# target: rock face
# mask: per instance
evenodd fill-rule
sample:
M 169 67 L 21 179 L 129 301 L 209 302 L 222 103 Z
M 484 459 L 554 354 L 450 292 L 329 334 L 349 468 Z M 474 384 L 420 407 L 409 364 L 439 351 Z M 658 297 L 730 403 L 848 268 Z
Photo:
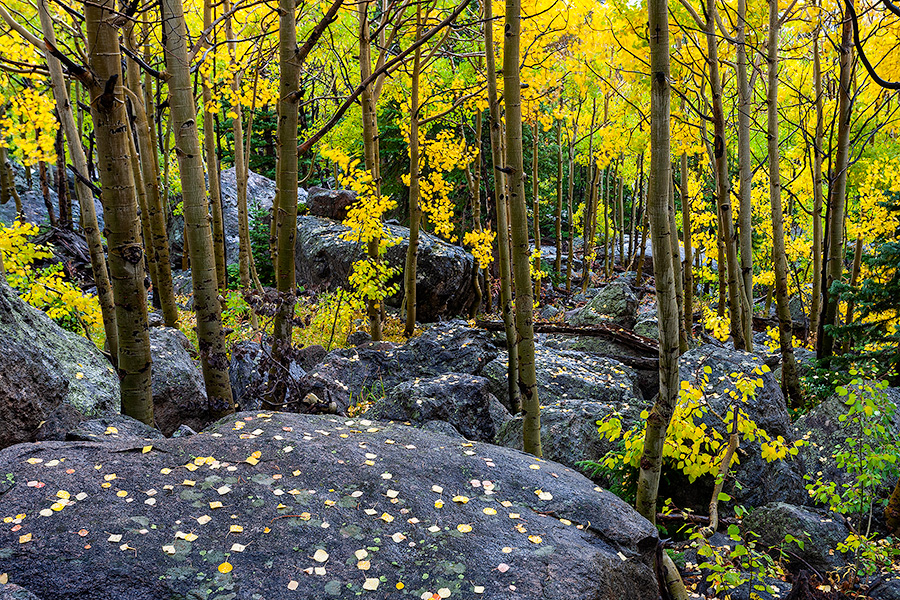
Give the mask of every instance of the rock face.
M 349 406 L 360 401 L 375 400 L 384 396 L 397 385 L 418 378 L 432 377 L 448 373 L 480 375 L 483 368 L 498 355 L 492 336 L 484 330 L 469 327 L 464 321 L 457 320 L 436 324 L 401 347 L 387 342 L 371 343 L 359 347 L 332 351 L 322 362 L 303 377 L 299 386 L 301 396 L 312 393 L 324 401 L 334 402 L 340 414 L 345 414 Z
M 708 383 L 703 390 L 711 411 L 720 415 L 727 414 L 734 402 L 729 392 L 737 391 L 730 374 L 735 373 L 763 381 L 754 398 L 744 402 L 737 400 L 740 409 L 772 438 L 781 436 L 790 444 L 794 439 L 785 400 L 778 381 L 772 372 L 763 373 L 764 361 L 758 355 L 711 345 L 705 345 L 687 352 L 679 359 L 680 379 L 698 387 L 702 384 L 705 368 L 709 366 Z M 773 500 L 802 504 L 807 501 L 802 477 L 803 471 L 799 461 L 787 459 L 768 462 L 762 458 L 760 442 L 741 439 L 738 453 L 740 464 L 732 466 L 731 476 L 725 485 L 725 491 L 739 504 L 759 506 Z M 729 429 L 717 419 L 708 416 L 703 421 L 710 428 L 714 428 L 726 437 Z M 734 485 L 736 479 L 740 487 Z
M 643 600 L 657 596 L 653 566 L 657 531 L 625 503 L 568 468 L 510 450 L 401 426 L 333 417 L 245 412 L 226 418 L 197 436 L 154 441 L 146 454 L 136 442 L 18 444 L 0 452 L 0 470 L 12 476 L 0 482 L 0 514 L 26 514 L 16 531 L 0 530 L 4 569 L 10 580 L 42 598 L 65 596 L 68 600 L 157 600 L 167 598 L 235 598 L 248 599 L 432 597 L 485 598 L 498 600 L 543 599 Z M 70 492 L 62 511 L 39 512 L 59 500 L 58 489 Z M 207 456 L 193 472 L 185 469 Z M 26 485 L 39 479 L 44 487 Z
M 69 441 L 98 441 L 103 442 L 116 440 L 121 441 L 139 441 L 165 438 L 160 431 L 130 417 L 121 414 L 83 421 L 74 429 L 67 433 L 65 439 Z
M 799 418 L 793 425 L 793 437 L 806 439 L 807 444 L 801 447 L 798 459 L 804 467 L 806 473 L 814 479 L 821 477 L 823 481 L 833 481 L 840 486 L 845 483 L 849 483 L 851 479 L 844 470 L 840 468 L 832 457 L 836 452 L 848 449 L 847 438 L 859 438 L 858 427 L 849 419 L 842 422 L 841 418 L 847 414 L 849 408 L 845 403 L 846 399 L 835 394 Z M 888 401 L 895 407 L 892 426 L 893 432 L 900 432 L 900 388 L 887 388 L 885 392 Z
M 259 343 L 248 341 L 242 341 L 235 344 L 232 349 L 232 356 L 229 373 L 234 399 L 240 410 L 256 410 L 260 408 L 268 379 L 268 369 L 262 364 L 263 358 L 271 351 L 270 347 L 263 348 Z M 289 402 L 299 402 L 303 398 L 298 396 L 297 385 L 306 372 L 296 360 L 292 360 L 289 369 L 288 395 L 286 399 Z
M 326 218 L 338 221 L 343 221 L 347 216 L 348 210 L 356 200 L 356 193 L 349 190 L 332 190 L 316 187 L 312 187 L 309 191 L 307 201 L 307 209 L 309 214 L 313 216 Z
M 14 183 L 21 200 L 25 221 L 38 225 L 50 222 L 40 183 L 37 168 L 32 169 L 32 182 L 29 186 L 25 176 L 25 170 L 20 164 L 11 163 L 13 169 Z M 59 218 L 59 198 L 55 183 L 56 179 L 56 166 L 47 164 L 47 172 L 50 200 L 53 206 L 54 214 Z M 8 203 L 0 205 L 0 222 L 10 226 L 17 218 L 16 209 L 14 200 L 10 199 Z M 74 177 L 67 171 L 69 195 L 72 203 L 73 223 L 78 224 L 80 217 L 80 206 L 74 195 Z M 99 198 L 94 197 L 93 201 L 100 229 L 103 230 L 103 209 Z
M 742 528 L 745 533 L 751 531 L 759 536 L 758 543 L 761 547 L 782 547 L 798 558 L 788 560 L 796 568 L 804 568 L 808 565 L 824 573 L 847 564 L 850 558 L 834 550 L 850 533 L 841 516 L 817 509 L 805 508 L 778 502 L 772 502 L 754 510 L 743 521 Z M 784 541 L 788 533 L 804 543 L 802 548 L 796 543 L 788 543 Z
M 150 344 L 153 363 L 151 380 L 154 406 L 154 417 L 157 427 L 168 437 L 183 424 L 197 430 L 201 429 L 214 420 L 211 416 L 205 386 L 200 369 L 191 356 L 192 346 L 186 336 L 178 329 L 163 327 L 150 328 Z
M 612 321 L 629 328 L 635 326 L 635 317 L 638 304 L 638 300 L 628 284 L 621 282 L 613 282 L 603 288 L 589 300 L 587 304 L 569 319 L 570 324 L 578 326 L 595 324 L 607 321 Z
M 432 322 L 440 317 L 464 314 L 475 301 L 473 280 L 474 272 L 474 257 L 462 248 L 445 242 L 430 234 L 422 233 L 419 239 L 417 266 L 417 319 L 423 322 Z M 305 216 L 299 217 L 296 245 L 296 272 L 298 284 L 314 287 L 332 289 L 347 285 L 353 263 L 364 256 L 359 244 L 340 237 L 348 228 L 335 221 L 318 217 Z M 402 276 L 408 243 L 409 229 L 401 226 L 385 224 L 385 236 L 397 237 L 401 242 L 387 249 L 386 258 L 389 265 L 398 271 L 390 283 L 400 285 L 400 291 L 386 300 L 388 305 L 400 307 L 403 297 Z
M 239 225 L 237 203 L 237 187 L 235 170 L 233 167 L 221 172 L 220 177 L 223 208 L 223 221 L 225 234 L 226 264 L 237 264 L 239 259 Z M 248 177 L 247 202 L 249 211 L 260 209 L 270 214 L 276 190 L 275 182 L 250 170 Z M 183 217 L 174 216 L 169 219 L 168 228 L 173 269 L 181 269 L 183 246 Z M 298 191 L 298 202 L 305 202 L 307 198 L 307 191 L 301 188 Z
M 409 421 L 417 426 L 436 421 L 448 423 L 460 434 L 471 440 L 492 442 L 498 430 L 512 417 L 503 405 L 490 393 L 488 380 L 482 377 L 463 374 L 450 373 L 438 377 L 412 380 L 394 387 L 385 398 L 378 401 L 366 414 L 367 418 L 386 420 Z
M 35 439 L 43 421 L 50 423 L 62 419 L 67 426 L 89 417 L 118 413 L 120 398 L 118 378 L 108 361 L 87 339 L 62 329 L 42 312 L 24 303 L 5 282 L 0 282 L 0 395 L 0 447 Z
M 536 363 L 539 398 L 541 402 L 541 439 L 543 456 L 573 467 L 580 461 L 587 460 L 597 461 L 617 445 L 599 436 L 597 422 L 617 414 L 626 428 L 638 422 L 640 412 L 646 404 L 637 385 L 635 372 L 616 361 L 594 357 L 580 352 L 564 351 L 538 346 Z M 485 368 L 484 375 L 491 381 L 492 391 L 506 401 L 506 381 L 507 355 L 503 353 Z M 511 420 L 497 433 L 496 444 L 521 449 L 523 418 L 519 415 Z

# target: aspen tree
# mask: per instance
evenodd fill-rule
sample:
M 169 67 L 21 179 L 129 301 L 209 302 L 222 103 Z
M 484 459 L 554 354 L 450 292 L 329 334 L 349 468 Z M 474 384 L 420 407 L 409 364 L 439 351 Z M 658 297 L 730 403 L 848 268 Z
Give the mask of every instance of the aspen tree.
M 506 168 L 504 164 L 504 156 L 500 101 L 498 97 L 494 49 L 492 4 L 486 1 L 483 8 L 484 16 L 483 32 L 485 44 L 487 89 L 490 120 L 491 155 L 494 178 L 494 198 L 497 217 L 498 263 L 501 285 L 500 305 L 506 337 L 508 356 L 507 383 L 510 406 L 514 413 L 521 410 L 521 400 L 518 384 L 518 350 L 513 309 L 512 286 L 512 267 L 510 258 L 509 223 L 506 194 Z
M 525 197 L 522 139 L 522 122 L 520 76 L 520 48 L 521 0 L 507 0 L 503 50 L 504 104 L 506 115 L 506 167 L 509 173 L 510 208 L 513 254 L 513 268 L 516 291 L 515 311 L 518 354 L 518 384 L 524 418 L 523 425 L 523 449 L 536 456 L 541 457 L 540 405 L 536 381 L 533 321 L 533 302 L 529 258 L 528 224 Z
M 769 0 L 769 24 L 767 58 L 768 66 L 768 91 L 767 95 L 768 113 L 768 150 L 771 214 L 773 237 L 773 245 L 772 252 L 775 271 L 776 309 L 779 322 L 779 335 L 782 358 L 782 379 L 781 386 L 786 396 L 795 407 L 802 406 L 803 397 L 800 388 L 797 366 L 792 344 L 792 324 L 789 305 L 787 277 L 787 262 L 785 248 L 784 216 L 782 207 L 780 166 L 778 98 L 778 72 L 779 68 L 778 45 L 780 24 L 778 10 L 778 0 Z
M 844 224 L 847 188 L 847 174 L 849 163 L 852 96 L 851 85 L 854 66 L 852 31 L 852 21 L 846 14 L 842 26 L 841 43 L 839 47 L 840 55 L 840 70 L 838 88 L 837 138 L 835 156 L 832 168 L 828 214 L 825 239 L 826 247 L 824 252 L 826 259 L 823 265 L 821 312 L 818 328 L 817 356 L 821 360 L 832 356 L 835 342 L 833 333 L 826 327 L 837 324 L 839 300 L 831 294 L 832 283 L 841 281 L 843 268 L 844 234 Z M 849 0 L 850 7 L 853 2 Z
M 406 320 L 404 335 L 409 338 L 414 332 L 416 315 L 416 289 L 417 253 L 421 210 L 419 206 L 420 176 L 419 135 L 419 88 L 421 69 L 421 47 L 415 49 L 411 78 L 409 146 L 410 170 L 409 197 L 409 237 L 404 274 Z M 418 40 L 421 35 L 422 16 L 421 11 L 421 3 L 416 3 L 416 12 L 415 38 Z
M 149 425 L 153 424 L 153 406 L 150 383 L 151 367 L 146 290 L 144 286 L 144 260 L 134 182 L 129 153 L 129 130 L 124 102 L 123 82 L 117 28 L 111 25 L 118 14 L 113 0 L 100 0 L 85 4 L 85 24 L 90 76 L 84 76 L 89 83 L 91 113 L 95 131 L 108 251 L 108 261 L 115 305 L 118 347 L 117 364 L 120 381 L 122 412 Z
M 215 260 L 216 275 L 219 290 L 224 291 L 226 287 L 226 265 L 224 224 L 221 192 L 220 171 L 215 142 L 214 116 L 210 108 L 212 104 L 212 91 L 208 76 L 205 74 L 201 76 L 202 85 L 204 148 L 208 179 L 209 204 L 211 208 L 213 249 Z M 213 0 L 203 0 L 203 26 L 205 32 L 210 31 L 201 42 L 212 46 L 215 42 L 215 30 L 212 26 L 214 15 Z
M 201 365 L 211 413 L 216 416 L 223 416 L 235 411 L 228 371 L 228 360 L 222 323 L 212 234 L 210 230 L 209 210 L 197 122 L 196 107 L 192 91 L 185 24 L 181 0 L 162 0 L 162 17 L 167 71 L 169 75 L 169 100 L 182 187 L 185 236 L 190 253 L 194 308 Z
M 76 176 L 75 187 L 75 195 L 80 207 L 81 217 L 81 225 L 87 244 L 109 352 L 113 358 L 117 360 L 118 350 L 116 316 L 113 296 L 101 234 L 99 229 L 92 191 L 85 181 Z M 69 148 L 70 157 L 75 168 L 85 178 L 88 172 L 87 163 L 80 135 L 80 129 L 76 125 L 60 61 L 48 51 L 46 57 L 51 79 L 51 84 L 61 124 L 64 129 Z M 47 8 L 47 0 L 39 0 L 38 8 L 42 34 L 45 41 L 55 48 L 56 42 L 54 26 Z M 0 158 L 0 180 L 5 180 L 4 175 L 7 169 L 5 157 L 5 147 Z M 16 188 L 12 185 L 13 193 Z

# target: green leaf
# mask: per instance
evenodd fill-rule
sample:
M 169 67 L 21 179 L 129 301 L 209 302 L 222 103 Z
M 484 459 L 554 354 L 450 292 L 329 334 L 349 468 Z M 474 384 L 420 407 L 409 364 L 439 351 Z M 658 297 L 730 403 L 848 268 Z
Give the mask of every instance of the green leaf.
M 727 502 L 731 500 L 731 496 L 721 491 L 718 495 L 718 500 L 722 502 Z

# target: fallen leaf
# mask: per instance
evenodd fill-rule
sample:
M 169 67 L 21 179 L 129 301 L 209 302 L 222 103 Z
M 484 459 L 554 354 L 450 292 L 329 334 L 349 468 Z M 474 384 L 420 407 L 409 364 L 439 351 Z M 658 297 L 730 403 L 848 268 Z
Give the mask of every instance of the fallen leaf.
M 327 561 L 329 557 L 329 555 L 326 551 L 321 549 L 317 549 L 312 558 L 319 563 L 323 563 Z
M 233 567 L 232 563 L 227 562 L 223 562 L 217 568 L 220 573 L 226 574 L 232 571 Z
M 377 578 L 366 578 L 362 588 L 368 591 L 376 591 L 380 584 L 380 580 Z

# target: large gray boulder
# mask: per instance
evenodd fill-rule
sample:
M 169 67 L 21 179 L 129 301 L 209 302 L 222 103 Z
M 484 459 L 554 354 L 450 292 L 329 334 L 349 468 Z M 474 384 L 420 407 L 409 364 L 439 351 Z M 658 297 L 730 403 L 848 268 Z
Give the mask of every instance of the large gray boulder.
M 174 598 L 258 599 L 439 597 L 503 600 L 545 599 L 644 600 L 658 596 L 653 564 L 657 545 L 656 529 L 624 502 L 567 467 L 519 452 L 409 427 L 356 419 L 253 411 L 229 416 L 198 435 L 153 441 L 147 453 L 141 441 L 27 443 L 0 451 L 0 472 L 11 475 L 0 480 L 0 515 L 26 514 L 17 525 L 1 530 L 2 568 L 12 582 L 43 598 L 65 597 L 69 600 L 156 600 Z
M 5 282 L 0 282 L 0 395 L 0 448 L 39 437 L 41 426 L 63 420 L 62 430 L 88 417 L 108 415 L 118 413 L 120 398 L 118 377 L 109 362 L 97 348 L 84 337 L 65 331 L 42 312 L 24 303 Z
M 151 379 L 154 408 L 154 417 L 156 425 L 163 434 L 170 436 L 182 425 L 186 425 L 196 430 L 202 429 L 214 420 L 209 403 L 200 367 L 192 357 L 193 347 L 185 335 L 178 329 L 163 327 L 150 328 L 150 343 L 152 362 L 152 374 Z
M 629 284 L 622 282 L 613 282 L 600 289 L 598 293 L 590 299 L 586 305 L 569 318 L 569 322 L 574 326 L 595 325 L 604 322 L 612 321 L 629 328 L 634 327 L 638 301 Z
M 708 344 L 686 352 L 679 360 L 680 379 L 702 390 L 709 411 L 702 421 L 710 430 L 714 429 L 726 439 L 730 429 L 715 415 L 724 416 L 736 405 L 773 439 L 780 436 L 789 444 L 795 440 L 785 399 L 774 373 L 766 370 L 763 358 L 754 354 Z M 799 461 L 788 458 L 769 462 L 762 458 L 760 439 L 750 440 L 742 438 L 738 450 L 739 464 L 732 466 L 731 475 L 725 485 L 725 492 L 732 496 L 734 502 L 748 506 L 758 506 L 774 500 L 801 504 L 807 500 L 802 478 L 803 468 Z M 741 375 L 763 382 L 754 397 L 745 402 L 741 400 L 734 383 Z
M 49 224 L 50 220 L 41 188 L 37 168 L 32 168 L 32 181 L 30 187 L 26 179 L 24 167 L 16 163 L 10 163 L 13 170 L 14 185 L 20 197 L 24 221 L 38 225 Z M 47 165 L 47 173 L 49 188 L 49 195 L 55 216 L 59 218 L 59 198 L 56 186 L 56 165 Z M 0 204 L 0 223 L 11 225 L 18 217 L 14 200 L 10 199 L 6 204 Z M 67 173 L 69 195 L 72 203 L 73 223 L 77 226 L 80 219 L 80 206 L 74 195 L 74 179 L 71 173 Z M 103 209 L 100 199 L 94 195 L 93 202 L 100 230 L 103 230 Z
M 325 402 L 334 403 L 339 414 L 344 414 L 352 404 L 373 401 L 383 397 L 394 387 L 417 378 L 425 378 L 451 373 L 479 375 L 488 363 L 496 358 L 498 351 L 490 334 L 482 329 L 472 328 L 464 321 L 457 320 L 435 324 L 402 346 L 385 342 L 365 344 L 359 347 L 336 350 L 327 355 L 323 361 L 308 372 L 299 383 L 299 395 L 313 394 Z
M 836 549 L 838 544 L 845 541 L 850 532 L 841 515 L 821 510 L 777 502 L 771 502 L 752 511 L 743 521 L 741 527 L 745 538 L 751 532 L 756 534 L 758 546 L 764 548 L 782 548 L 787 552 L 788 562 L 793 568 L 799 569 L 812 567 L 823 573 L 842 567 L 849 563 L 852 557 L 841 553 Z M 802 542 L 802 547 L 798 543 L 784 541 L 788 535 Z
M 262 400 L 267 390 L 270 363 L 268 359 L 271 355 L 271 347 L 250 341 L 241 341 L 232 346 L 229 374 L 234 400 L 239 410 L 256 410 L 262 408 Z M 299 397 L 298 384 L 307 372 L 295 357 L 291 357 L 288 369 L 283 380 L 286 384 L 286 401 L 297 406 L 303 399 Z
M 237 201 L 237 186 L 235 169 L 232 167 L 220 173 L 223 219 L 226 259 L 226 264 L 237 264 L 239 259 L 239 225 Z M 248 179 L 247 196 L 248 212 L 260 209 L 270 215 L 277 186 L 274 181 L 249 170 Z M 168 230 L 173 268 L 181 269 L 183 249 L 183 217 L 172 214 L 169 220 Z M 307 198 L 306 190 L 298 188 L 298 202 L 305 202 Z M 174 198 L 171 202 L 178 203 L 181 198 Z
M 858 440 L 860 436 L 859 426 L 848 417 L 848 398 L 835 394 L 802 416 L 793 424 L 792 431 L 794 437 L 805 441 L 799 452 L 798 459 L 808 477 L 813 481 L 820 479 L 824 482 L 835 482 L 839 487 L 851 482 L 851 476 L 833 460 L 834 453 L 849 450 L 848 439 Z M 884 400 L 893 412 L 893 416 L 885 429 L 888 433 L 892 432 L 896 443 L 900 443 L 900 388 L 887 388 L 884 392 Z M 860 395 L 866 393 L 862 388 L 869 383 L 862 386 L 846 386 Z
M 465 374 L 449 373 L 435 377 L 422 379 L 417 378 L 394 387 L 385 398 L 377 401 L 366 413 L 367 418 L 410 422 L 419 426 L 436 421 L 446 422 L 468 439 L 492 443 L 499 429 L 513 417 L 489 390 L 489 382 L 486 378 Z
M 342 221 L 347 217 L 348 211 L 352 205 L 356 202 L 357 194 L 350 190 L 333 190 L 317 187 L 311 187 L 308 194 L 307 203 L 307 212 L 312 216 L 328 218 L 338 221 Z
M 536 365 L 538 394 L 541 404 L 541 440 L 543 457 L 574 467 L 581 461 L 598 461 L 618 445 L 605 439 L 598 434 L 598 422 L 614 416 L 621 419 L 626 430 L 639 423 L 640 412 L 646 405 L 633 370 L 611 359 L 594 357 L 580 352 L 558 350 L 536 346 Z M 492 391 L 507 402 L 506 374 L 507 354 L 502 354 L 485 368 L 484 374 L 491 382 Z M 499 445 L 522 449 L 523 418 L 520 414 L 505 424 L 497 434 L 496 441 Z
M 431 322 L 443 317 L 464 314 L 475 301 L 473 278 L 475 269 L 473 256 L 462 248 L 443 241 L 431 234 L 421 232 L 418 245 L 416 296 L 417 319 L 423 322 Z M 318 217 L 304 216 L 298 218 L 298 229 L 296 243 L 296 272 L 298 284 L 309 287 L 333 289 L 347 286 L 353 263 L 363 257 L 362 245 L 352 240 L 345 240 L 342 235 L 350 229 L 336 221 Z M 385 301 L 390 306 L 399 307 L 403 299 L 403 274 L 409 237 L 409 229 L 398 225 L 384 224 L 384 237 L 399 238 L 399 243 L 387 249 L 386 258 L 388 265 L 397 271 L 390 284 L 399 284 L 400 290 Z

